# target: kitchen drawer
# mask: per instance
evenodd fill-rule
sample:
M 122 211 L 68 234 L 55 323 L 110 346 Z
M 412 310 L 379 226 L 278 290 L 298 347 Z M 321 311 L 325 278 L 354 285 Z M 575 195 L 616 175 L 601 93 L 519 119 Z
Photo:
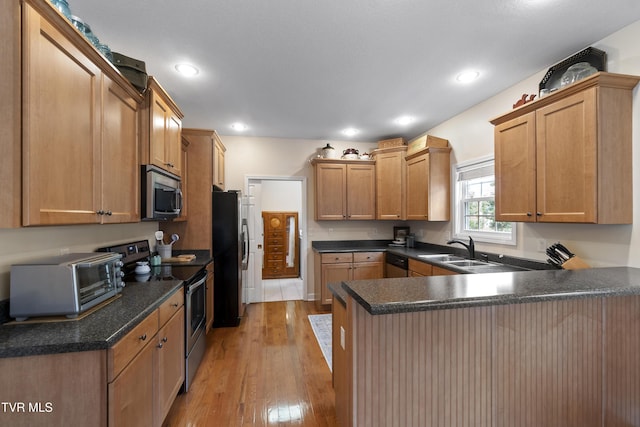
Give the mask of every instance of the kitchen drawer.
M 430 264 L 414 260 L 415 259 L 409 259 L 408 268 L 409 271 L 418 273 L 424 276 L 431 276 L 433 271 L 433 266 Z
M 284 254 L 281 252 L 277 252 L 275 253 L 271 252 L 266 255 L 266 257 L 268 261 L 275 260 L 282 261 L 284 258 Z
M 275 245 L 282 246 L 284 241 L 282 238 L 268 238 L 266 242 L 266 244 L 270 247 L 277 246 Z
M 158 330 L 158 314 L 159 310 L 155 310 L 119 341 L 108 350 L 108 382 L 112 382 L 122 370 L 148 343 L 152 342 L 154 337 Z
M 158 310 L 159 312 L 159 323 L 158 328 L 162 327 L 180 308 L 184 303 L 184 293 L 183 289 L 179 289 L 160 306 Z
M 384 262 L 384 252 L 353 252 L 353 262 Z
M 337 263 L 351 263 L 353 260 L 353 253 L 324 253 L 321 257 L 322 264 Z
M 285 237 L 283 232 L 268 232 L 266 237 L 269 238 L 279 238 L 283 239 Z

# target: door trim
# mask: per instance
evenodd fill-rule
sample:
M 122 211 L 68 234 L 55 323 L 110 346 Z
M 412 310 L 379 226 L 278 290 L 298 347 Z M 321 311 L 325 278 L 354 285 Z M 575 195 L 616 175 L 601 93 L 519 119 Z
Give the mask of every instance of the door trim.
M 257 181 L 261 183 L 264 181 L 296 181 L 301 182 L 301 203 L 299 219 L 299 227 L 302 231 L 302 235 L 300 241 L 300 276 L 303 281 L 303 290 L 304 300 L 310 301 L 314 299 L 314 290 L 309 288 L 309 282 L 307 279 L 307 259 L 309 255 L 308 239 L 307 201 L 307 176 L 274 176 L 252 175 L 245 175 L 244 190 L 244 194 L 248 195 L 249 187 L 250 183 Z M 262 206 L 256 206 L 256 210 L 262 211 Z

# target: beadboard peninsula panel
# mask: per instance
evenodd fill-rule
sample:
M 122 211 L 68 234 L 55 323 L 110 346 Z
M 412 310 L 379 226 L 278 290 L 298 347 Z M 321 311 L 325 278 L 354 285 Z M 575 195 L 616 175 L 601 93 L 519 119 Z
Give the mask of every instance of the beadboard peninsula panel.
M 352 375 L 352 417 L 350 425 L 359 426 L 580 426 L 621 426 L 640 425 L 640 323 L 640 296 L 555 300 L 531 303 L 372 315 L 350 297 L 346 305 L 352 333 L 347 351 Z
M 353 336 L 354 425 L 361 426 L 428 426 L 432 425 L 461 426 L 491 426 L 491 346 L 491 307 L 483 307 L 461 310 L 444 310 L 372 316 L 359 304 L 353 304 L 354 314 L 353 330 L 365 332 Z
M 494 380 L 494 416 L 496 426 L 600 426 L 602 417 L 602 299 L 597 298 L 499 306 L 495 307 Z
M 605 311 L 606 315 L 604 355 L 606 373 L 604 388 L 606 395 L 604 421 L 605 426 L 640 426 L 640 371 L 639 367 L 640 361 L 640 297 L 618 297 L 605 300 Z

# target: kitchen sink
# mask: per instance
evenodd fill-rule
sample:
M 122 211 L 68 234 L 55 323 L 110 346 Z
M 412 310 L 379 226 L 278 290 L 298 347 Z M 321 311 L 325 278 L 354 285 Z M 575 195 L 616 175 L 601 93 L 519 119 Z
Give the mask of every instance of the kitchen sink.
M 461 257 L 448 254 L 434 254 L 432 255 L 418 255 L 419 258 L 427 259 L 429 260 L 441 262 L 448 262 L 461 261 L 465 259 Z
M 466 260 L 461 260 L 443 261 L 447 264 L 459 267 L 469 267 L 484 266 L 491 265 L 490 263 L 482 261 L 474 260 Z

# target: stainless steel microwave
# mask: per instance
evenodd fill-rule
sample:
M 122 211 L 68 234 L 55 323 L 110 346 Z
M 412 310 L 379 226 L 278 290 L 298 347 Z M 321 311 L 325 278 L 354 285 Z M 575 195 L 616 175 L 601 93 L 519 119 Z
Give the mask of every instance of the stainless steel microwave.
M 181 189 L 181 180 L 179 176 L 170 173 L 152 165 L 143 165 L 141 174 L 142 180 L 141 198 L 142 200 L 141 206 L 142 220 L 171 220 L 179 217 L 182 209 L 182 205 L 183 195 Z
M 117 295 L 123 286 L 122 255 L 115 253 L 72 253 L 67 255 L 55 256 L 12 265 L 10 275 L 10 316 L 20 320 L 36 316 L 51 316 L 64 315 L 68 317 L 74 317 L 92 307 Z

